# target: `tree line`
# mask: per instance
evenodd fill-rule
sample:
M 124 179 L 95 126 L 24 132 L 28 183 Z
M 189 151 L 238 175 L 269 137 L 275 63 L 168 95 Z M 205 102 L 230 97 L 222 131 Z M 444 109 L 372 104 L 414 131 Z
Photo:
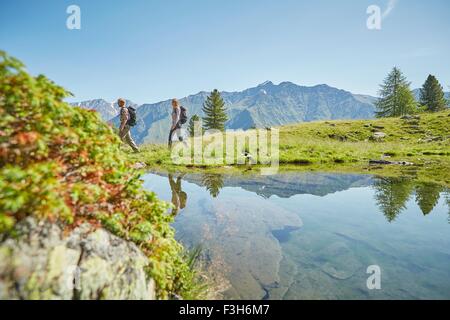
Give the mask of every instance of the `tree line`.
M 398 117 L 423 112 L 437 112 L 445 110 L 448 106 L 450 102 L 446 100 L 443 88 L 435 76 L 429 75 L 425 82 L 420 90 L 420 96 L 418 102 L 410 88 L 410 83 L 399 68 L 394 67 L 380 86 L 379 93 L 380 97 L 375 104 L 376 108 L 376 116 L 380 118 L 383 117 Z

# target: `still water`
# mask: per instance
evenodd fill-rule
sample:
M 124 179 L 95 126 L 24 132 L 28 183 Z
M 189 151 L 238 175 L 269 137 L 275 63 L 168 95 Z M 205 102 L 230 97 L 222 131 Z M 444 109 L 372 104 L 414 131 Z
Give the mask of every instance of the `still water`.
M 383 178 L 367 175 L 316 173 L 282 173 L 272 176 L 237 176 L 210 174 L 172 175 L 152 173 L 144 176 L 146 188 L 158 194 L 160 198 L 174 203 L 176 217 L 174 226 L 178 240 L 188 247 L 202 246 L 202 257 L 210 278 L 216 283 L 220 298 L 230 299 L 450 299 L 450 191 L 438 185 L 420 183 L 404 178 Z M 369 290 L 367 284 L 367 268 L 374 265 L 381 269 L 380 289 Z

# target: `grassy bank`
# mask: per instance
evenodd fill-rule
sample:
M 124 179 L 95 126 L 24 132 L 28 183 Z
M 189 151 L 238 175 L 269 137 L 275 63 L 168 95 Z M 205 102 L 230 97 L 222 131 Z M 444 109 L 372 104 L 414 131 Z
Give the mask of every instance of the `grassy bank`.
M 329 121 L 300 124 L 282 127 L 280 131 L 280 162 L 289 164 L 350 163 L 366 162 L 372 159 L 388 158 L 392 160 L 403 160 L 422 165 L 428 161 L 447 162 L 450 158 L 450 111 L 431 114 L 424 113 L 408 119 L 391 118 L 371 120 L 343 121 Z
M 370 120 L 334 121 L 325 121 L 297 124 L 280 127 L 280 164 L 284 170 L 350 172 L 369 173 L 384 175 L 415 175 L 426 181 L 433 181 L 449 185 L 450 181 L 450 110 L 443 112 L 431 114 L 426 113 L 404 119 L 396 118 L 390 118 Z M 258 170 L 258 166 L 209 166 L 205 165 L 189 167 L 174 165 L 170 156 L 170 152 L 165 145 L 144 145 L 140 154 L 127 154 L 131 162 L 145 162 L 149 167 L 162 170 L 228 172 L 240 173 L 244 171 Z M 414 167 L 367 165 L 371 159 L 377 160 L 404 161 L 414 163 Z M 207 136 L 204 138 L 204 146 L 211 142 L 212 138 Z

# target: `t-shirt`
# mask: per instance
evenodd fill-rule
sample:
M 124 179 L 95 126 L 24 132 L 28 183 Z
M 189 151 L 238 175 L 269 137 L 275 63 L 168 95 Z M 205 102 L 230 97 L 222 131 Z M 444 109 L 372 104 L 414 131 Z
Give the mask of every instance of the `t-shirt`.
M 173 108 L 172 115 L 172 126 L 176 126 L 178 123 L 180 119 L 181 111 L 180 107 L 175 107 L 177 108 Z
M 124 125 L 126 125 L 127 121 L 128 121 L 129 117 L 128 109 L 126 107 L 122 107 L 124 108 L 121 108 L 120 113 L 121 126 Z

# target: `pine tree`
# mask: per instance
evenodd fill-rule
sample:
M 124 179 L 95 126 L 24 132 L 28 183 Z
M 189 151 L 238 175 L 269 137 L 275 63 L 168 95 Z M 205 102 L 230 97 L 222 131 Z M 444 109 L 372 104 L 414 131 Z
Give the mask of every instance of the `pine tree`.
M 204 104 L 202 109 L 204 113 L 203 122 L 203 126 L 204 130 L 217 129 L 215 130 L 225 131 L 225 124 L 228 119 L 226 112 L 225 104 L 218 90 L 216 88 L 207 98 Z
M 417 104 L 413 95 L 410 89 L 410 83 L 406 79 L 401 70 L 396 67 L 395 66 L 386 78 L 381 86 L 380 92 L 380 98 L 376 103 L 377 110 L 375 115 L 378 117 L 391 117 L 402 116 L 416 112 Z
M 426 215 L 430 213 L 438 203 L 440 198 L 441 193 L 444 188 L 436 184 L 430 183 L 420 183 L 415 188 L 416 198 L 416 202 L 422 211 L 423 214 Z
M 188 132 L 191 137 L 194 137 L 195 131 L 195 126 L 197 121 L 197 124 L 200 120 L 200 117 L 196 114 L 192 116 L 188 124 Z M 200 127 L 200 131 L 201 133 L 201 129 Z
M 444 110 L 447 106 L 447 101 L 446 101 L 443 89 L 436 77 L 432 75 L 429 75 L 420 92 L 420 104 L 425 107 L 425 110 L 431 112 L 436 112 Z

